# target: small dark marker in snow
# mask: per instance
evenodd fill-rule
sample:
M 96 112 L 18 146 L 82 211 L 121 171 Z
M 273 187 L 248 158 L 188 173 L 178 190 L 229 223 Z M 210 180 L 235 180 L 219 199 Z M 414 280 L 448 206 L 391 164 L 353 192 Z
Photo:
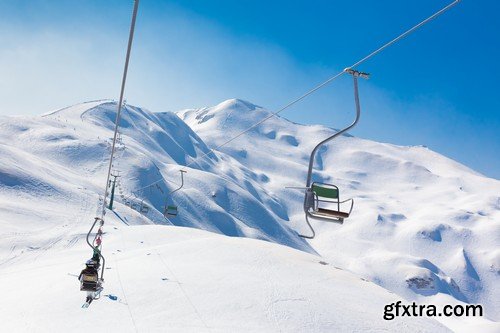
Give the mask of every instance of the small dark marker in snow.
M 168 278 L 162 278 L 163 282 L 164 281 L 168 280 Z
M 328 265 L 328 263 L 324 261 L 320 261 L 319 264 L 324 265 Z
M 151 253 L 147 253 L 148 256 L 152 254 Z
M 121 252 L 121 250 L 117 250 L 117 252 Z

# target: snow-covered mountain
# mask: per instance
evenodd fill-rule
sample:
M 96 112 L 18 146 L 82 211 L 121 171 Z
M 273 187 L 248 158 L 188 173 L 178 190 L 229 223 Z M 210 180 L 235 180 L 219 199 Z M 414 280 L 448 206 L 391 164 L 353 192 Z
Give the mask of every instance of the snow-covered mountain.
M 404 147 L 345 136 L 321 149 L 316 162 L 314 180 L 338 184 L 342 196 L 355 198 L 355 211 L 351 218 L 341 226 L 324 223 L 313 223 L 319 235 L 309 243 L 320 255 L 408 299 L 444 293 L 463 301 L 484 304 L 493 318 L 500 319 L 500 291 L 498 287 L 500 268 L 500 182 L 483 176 L 456 162 L 423 147 Z M 267 175 L 265 187 L 277 196 L 286 208 L 292 228 L 307 233 L 302 210 L 302 193 L 285 189 L 285 185 L 304 186 L 310 152 L 319 141 L 333 134 L 333 130 L 322 126 L 306 126 L 293 123 L 281 117 L 275 117 L 246 134 L 243 140 L 232 142 L 220 149 L 252 170 Z M 211 108 L 182 111 L 179 115 L 210 146 L 217 146 L 269 114 L 265 109 L 240 100 L 229 100 Z
M 321 149 L 315 168 L 314 180 L 337 183 L 343 197 L 355 197 L 355 209 L 343 226 L 313 221 L 318 237 L 306 243 L 296 232 L 308 232 L 302 212 L 302 192 L 284 187 L 304 185 L 310 152 L 315 144 L 335 131 L 323 126 L 304 126 L 276 116 L 213 153 L 208 151 L 270 114 L 267 110 L 242 100 L 229 100 L 210 108 L 158 113 L 127 105 L 121 121 L 121 138 L 113 168 L 119 173 L 115 211 L 107 214 L 104 247 L 110 262 L 105 284 L 106 292 L 119 295 L 122 303 L 104 300 L 90 306 L 91 322 L 80 311 L 81 297 L 74 279 L 90 251 L 83 240 L 97 210 L 104 183 L 116 107 L 114 101 L 96 101 L 76 105 L 38 117 L 0 117 L 0 260 L 1 306 L 10 319 L 8 328 L 26 330 L 87 330 L 97 321 L 100 328 L 147 331 L 163 328 L 191 330 L 258 331 L 408 330 L 446 330 L 431 318 L 399 318 L 394 321 L 383 321 L 383 305 L 398 299 L 439 304 L 460 302 L 483 303 L 487 318 L 440 319 L 447 327 L 464 329 L 472 325 L 493 330 L 500 317 L 499 291 L 500 265 L 500 184 L 424 147 L 402 147 L 345 136 Z M 165 203 L 179 205 L 179 216 L 167 220 L 162 214 Z M 179 170 L 188 163 L 185 186 L 171 197 L 166 195 L 180 184 Z

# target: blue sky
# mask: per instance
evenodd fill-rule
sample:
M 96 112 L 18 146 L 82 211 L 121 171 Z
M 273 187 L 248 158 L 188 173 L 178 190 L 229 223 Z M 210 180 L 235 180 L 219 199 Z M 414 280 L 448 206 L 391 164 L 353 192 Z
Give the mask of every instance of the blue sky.
M 160 111 L 213 105 L 229 98 L 242 98 L 275 111 L 308 89 L 344 68 L 448 3 L 441 0 L 401 1 L 390 0 L 370 1 L 238 1 L 220 0 L 162 1 L 142 0 L 137 25 L 137 31 L 126 94 L 129 103 Z M 498 97 L 500 67 L 497 62 L 500 57 L 500 24 L 495 15 L 500 11 L 500 3 L 492 0 L 478 1 L 464 0 L 451 10 L 412 35 L 363 64 L 359 69 L 372 73 L 372 79 L 361 84 L 362 120 L 352 134 L 369 139 L 403 145 L 424 145 L 491 177 L 500 178 L 500 103 Z M 83 101 L 104 98 L 117 98 L 132 5 L 132 1 L 7 0 L 0 3 L 0 114 L 38 114 Z M 351 82 L 346 76 L 282 114 L 293 121 L 304 123 L 319 123 L 339 128 L 353 117 Z

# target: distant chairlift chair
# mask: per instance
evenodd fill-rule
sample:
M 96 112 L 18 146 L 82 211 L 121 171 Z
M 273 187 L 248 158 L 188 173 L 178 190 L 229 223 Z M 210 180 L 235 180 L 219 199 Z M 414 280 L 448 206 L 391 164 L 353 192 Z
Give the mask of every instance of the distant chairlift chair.
M 175 205 L 170 205 L 166 204 L 165 207 L 164 216 L 167 217 L 176 217 L 178 214 L 178 207 Z M 183 174 L 187 172 L 188 171 L 182 170 L 180 170 L 181 176 L 181 185 L 177 188 L 169 193 L 167 197 L 167 199 L 172 196 L 172 194 L 180 190 L 184 185 L 184 181 Z
M 138 211 L 142 214 L 148 214 L 149 212 L 149 206 L 146 204 L 144 204 L 144 200 L 145 199 L 141 200 L 139 207 L 139 210 Z
M 320 147 L 326 143 L 343 134 L 355 126 L 359 119 L 361 110 L 360 107 L 358 89 L 358 76 L 365 79 L 369 78 L 369 74 L 357 71 L 347 67 L 344 71 L 352 76 L 354 83 L 354 94 L 356 109 L 356 117 L 352 124 L 319 143 L 313 150 L 310 157 L 307 179 L 305 190 L 304 209 L 306 221 L 312 233 L 311 236 L 299 234 L 300 237 L 311 239 L 315 237 L 315 232 L 309 220 L 309 218 L 326 222 L 334 222 L 342 224 L 344 220 L 350 216 L 353 209 L 354 199 L 349 199 L 340 202 L 339 188 L 335 185 L 316 182 L 312 182 L 312 173 L 315 156 Z M 350 206 L 348 211 L 341 210 L 341 205 L 350 201 Z
M 141 205 L 140 212 L 144 214 L 148 214 L 149 212 L 149 206 L 145 205 Z
M 178 207 L 174 205 L 168 205 L 165 212 L 167 216 L 174 217 L 178 215 Z

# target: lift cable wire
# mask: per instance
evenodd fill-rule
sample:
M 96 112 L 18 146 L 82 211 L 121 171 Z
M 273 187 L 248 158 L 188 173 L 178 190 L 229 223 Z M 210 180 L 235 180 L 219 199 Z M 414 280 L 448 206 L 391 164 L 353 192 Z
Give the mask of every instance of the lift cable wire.
M 102 209 L 100 212 L 100 216 L 96 217 L 91 227 L 86 236 L 86 242 L 93 251 L 93 257 L 87 263 L 93 267 L 97 267 L 93 273 L 83 273 L 85 270 L 81 273 L 81 290 L 90 291 L 94 292 L 92 296 L 88 295 L 86 303 L 81 306 L 87 308 L 94 299 L 99 299 L 102 288 L 102 284 L 104 280 L 104 274 L 106 261 L 102 253 L 102 242 L 104 219 L 106 211 L 106 202 L 110 180 L 117 137 L 120 119 L 120 115 L 123 99 L 125 84 L 126 80 L 131 49 L 134 32 L 139 0 L 134 0 L 134 4 L 127 49 L 126 58 L 122 80 L 120 94 L 120 101 L 117 106 L 117 112 L 113 139 L 105 188 L 104 196 L 102 202 Z M 99 226 L 96 233 L 92 241 L 90 241 L 91 234 L 97 223 Z M 94 259 L 97 255 L 103 261 L 101 266 L 98 260 L 96 265 Z M 84 282 L 86 276 L 91 280 L 90 284 L 87 280 L 87 287 Z M 101 273 L 99 278 L 98 271 L 100 265 Z
M 137 13 L 139 2 L 141 0 L 134 0 L 134 5 L 129 35 L 126 57 L 123 74 L 121 86 L 119 102 L 117 105 L 117 112 L 115 122 L 115 126 L 110 158 L 104 195 L 103 203 L 103 207 L 101 213 L 101 220 L 103 220 L 105 214 L 106 208 L 106 201 L 108 193 L 109 182 L 110 180 L 116 143 L 119 126 L 120 119 L 123 100 L 126 80 L 128 71 L 129 60 L 130 56 L 135 27 Z
M 341 71 L 313 88 L 294 100 L 290 102 L 275 112 L 264 118 L 248 128 L 214 148 L 210 148 L 209 151 L 197 157 L 192 158 L 192 160 L 181 169 L 184 170 L 194 164 L 197 160 L 205 157 L 240 137 L 246 133 L 299 102 L 322 88 L 346 73 L 346 69 L 353 69 L 402 39 L 404 38 L 432 20 L 436 18 L 450 9 L 460 2 L 460 0 L 454 0 L 454 1 L 419 23 L 370 53 L 356 62 L 352 65 Z M 162 178 L 139 189 L 140 190 L 144 189 L 163 181 Z
M 282 112 L 330 83 L 339 77 L 346 73 L 344 69 L 338 73 L 305 93 L 296 99 L 287 104 L 277 111 L 271 114 L 265 118 L 221 144 L 211 149 L 206 153 L 194 159 L 204 158 L 215 150 L 217 150 L 240 137 L 244 134 Z M 347 68 L 353 69 L 393 44 L 404 38 L 427 23 L 450 9 L 457 4 L 461 0 L 456 0 L 411 28 L 364 57 Z M 194 160 L 184 167 L 184 168 L 188 167 L 194 163 Z

